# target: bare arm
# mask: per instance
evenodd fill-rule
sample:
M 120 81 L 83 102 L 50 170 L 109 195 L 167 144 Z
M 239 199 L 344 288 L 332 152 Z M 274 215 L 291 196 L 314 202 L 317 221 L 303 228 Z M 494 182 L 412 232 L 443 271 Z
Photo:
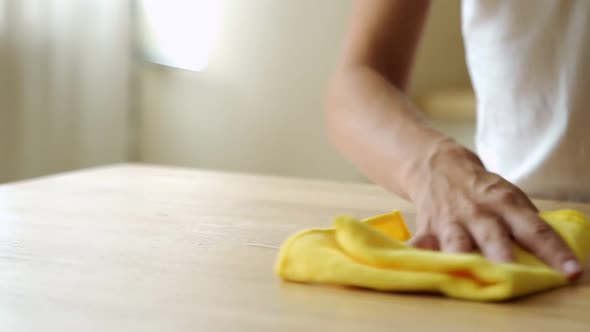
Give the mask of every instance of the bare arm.
M 341 152 L 349 158 L 371 178 L 393 192 L 408 198 L 407 186 L 402 183 L 415 161 L 409 159 L 417 145 L 423 145 L 423 153 L 430 149 L 425 146 L 437 141 L 445 141 L 446 137 L 429 128 L 404 93 L 407 86 L 410 70 L 429 6 L 429 1 L 362 0 L 355 2 L 354 14 L 343 52 L 329 93 L 327 110 L 329 131 L 332 139 Z
M 512 244 L 513 240 L 527 248 L 553 267 L 574 278 L 581 274 L 581 268 L 575 257 L 556 233 L 538 217 L 536 208 L 522 191 L 497 175 L 487 172 L 478 157 L 473 153 L 430 127 L 413 105 L 405 93 L 412 64 L 429 8 L 429 0 L 356 0 L 351 24 L 343 52 L 327 96 L 327 114 L 329 134 L 336 147 L 370 178 L 387 189 L 415 203 L 418 213 L 417 234 L 413 241 L 416 246 L 453 252 L 465 252 L 477 247 L 489 258 L 498 261 L 512 260 Z

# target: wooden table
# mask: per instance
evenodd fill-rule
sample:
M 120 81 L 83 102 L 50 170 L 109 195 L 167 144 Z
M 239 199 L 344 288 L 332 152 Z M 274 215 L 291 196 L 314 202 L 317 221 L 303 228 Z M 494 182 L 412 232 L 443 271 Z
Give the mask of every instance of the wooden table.
M 312 331 L 557 331 L 590 331 L 590 278 L 586 277 L 577 285 L 502 304 L 472 303 L 426 295 L 401 295 L 338 287 L 306 285 L 282 282 L 271 273 L 277 249 L 252 244 L 277 246 L 290 234 L 305 227 L 329 225 L 332 216 L 343 213 L 364 217 L 399 207 L 411 222 L 415 213 L 410 205 L 371 185 L 338 183 L 287 178 L 254 176 L 132 165 L 119 165 L 0 186 L 0 331 Z M 538 202 L 543 209 L 571 206 L 590 214 L 590 205 Z

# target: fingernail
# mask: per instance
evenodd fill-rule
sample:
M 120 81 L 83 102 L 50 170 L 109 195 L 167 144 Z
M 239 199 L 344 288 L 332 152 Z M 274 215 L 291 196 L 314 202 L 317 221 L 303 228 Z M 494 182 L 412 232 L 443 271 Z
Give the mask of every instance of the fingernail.
M 562 265 L 562 270 L 568 277 L 571 281 L 572 281 L 580 277 L 583 271 L 581 265 L 575 260 L 572 259 L 567 261 Z

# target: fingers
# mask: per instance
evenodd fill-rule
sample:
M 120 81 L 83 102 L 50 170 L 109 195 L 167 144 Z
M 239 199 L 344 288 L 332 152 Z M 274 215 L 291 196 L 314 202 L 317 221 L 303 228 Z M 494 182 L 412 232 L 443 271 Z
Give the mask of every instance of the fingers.
M 429 250 L 440 250 L 440 247 L 438 239 L 431 230 L 431 223 L 432 219 L 429 218 L 424 215 L 418 215 L 417 222 L 419 228 L 414 236 L 410 239 L 409 244 L 417 248 Z
M 472 236 L 475 242 L 480 249 L 483 255 L 489 259 L 496 262 L 508 262 L 513 260 L 513 244 L 509 234 L 504 225 L 498 217 L 486 216 L 474 220 L 467 225 Z
M 571 280 L 578 278 L 582 274 L 583 269 L 573 253 L 559 235 L 554 231 L 552 227 L 545 222 L 536 214 L 531 212 L 511 211 L 506 217 L 516 241 L 553 268 L 563 273 Z
M 427 250 L 439 250 L 439 242 L 436 236 L 433 235 L 428 233 L 417 233 L 408 243 L 414 247 Z
M 464 253 L 469 252 L 473 250 L 473 243 L 471 238 L 468 232 L 461 224 L 452 222 L 454 223 L 449 223 L 440 228 L 439 232 L 439 236 L 441 247 L 444 252 L 457 253 Z

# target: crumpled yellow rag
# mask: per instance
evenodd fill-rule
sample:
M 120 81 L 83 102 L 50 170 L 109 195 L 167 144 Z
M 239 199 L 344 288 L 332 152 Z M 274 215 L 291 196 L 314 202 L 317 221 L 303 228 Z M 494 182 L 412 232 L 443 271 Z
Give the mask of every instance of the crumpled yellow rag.
M 295 234 L 285 241 L 281 248 L 274 272 L 283 279 L 298 282 L 324 283 L 355 286 L 386 291 L 443 293 L 448 296 L 462 299 L 484 301 L 504 300 L 553 288 L 567 284 L 567 279 L 560 273 L 548 267 L 533 255 L 515 245 L 515 263 L 493 263 L 477 253 L 461 254 L 452 254 L 414 248 L 404 243 L 410 236 L 400 212 L 393 212 L 360 221 L 350 217 L 342 216 L 335 218 L 333 227 L 325 229 L 308 229 Z M 587 219 L 582 213 L 573 210 L 544 211 L 539 215 L 560 234 L 582 262 L 590 250 L 590 226 Z

